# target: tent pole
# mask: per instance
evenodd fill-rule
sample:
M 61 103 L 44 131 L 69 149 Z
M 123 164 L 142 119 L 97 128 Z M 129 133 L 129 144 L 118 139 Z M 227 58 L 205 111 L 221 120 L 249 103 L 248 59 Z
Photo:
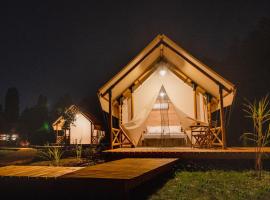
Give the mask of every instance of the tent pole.
M 226 147 L 226 133 L 224 119 L 224 109 L 223 98 L 222 91 L 223 93 L 223 88 L 220 84 L 219 86 L 219 98 L 220 102 L 219 100 L 220 106 L 220 121 L 222 136 L 222 148 L 225 149 Z
M 210 94 L 207 94 L 207 105 L 208 115 L 208 119 L 209 127 L 212 128 L 212 121 L 211 106 L 211 98 Z
M 132 85 L 130 89 L 131 93 L 131 119 L 133 119 L 134 112 L 134 108 L 133 95 L 133 87 Z
M 91 126 L 90 124 L 91 130 L 91 138 L 90 141 L 92 145 L 93 143 L 93 124 L 94 123 L 90 122 Z
M 113 139 L 112 126 L 113 128 L 112 123 L 112 90 L 109 90 L 109 116 L 108 125 L 109 129 L 110 141 L 110 145 L 111 149 L 113 149 L 113 145 L 112 143 Z
M 194 117 L 197 121 L 197 90 L 196 92 L 197 88 L 197 86 L 194 82 L 193 84 L 194 98 Z

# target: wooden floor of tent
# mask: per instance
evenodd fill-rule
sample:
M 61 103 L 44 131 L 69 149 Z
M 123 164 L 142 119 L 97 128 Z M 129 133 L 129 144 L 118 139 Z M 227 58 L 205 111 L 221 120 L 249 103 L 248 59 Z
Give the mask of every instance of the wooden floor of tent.
M 125 157 L 171 157 L 187 159 L 254 159 L 256 152 L 256 147 L 229 147 L 225 149 L 218 148 L 214 149 L 201 148 L 181 147 L 137 147 L 135 148 L 120 148 L 109 150 L 104 151 L 103 153 L 108 156 Z M 269 155 L 270 155 L 270 147 L 264 147 L 262 151 Z
M 60 167 L 38 166 L 8 166 L 0 168 L 0 189 L 13 192 L 14 196 L 19 195 L 23 192 L 29 192 L 29 194 L 43 197 L 47 195 L 50 197 L 55 197 L 55 195 L 62 197 L 64 195 L 68 197 L 80 195 L 89 195 L 94 198 L 102 196 L 125 197 L 128 193 L 129 190 L 171 169 L 178 160 L 175 158 L 127 158 L 123 159 L 112 161 L 87 167 Z

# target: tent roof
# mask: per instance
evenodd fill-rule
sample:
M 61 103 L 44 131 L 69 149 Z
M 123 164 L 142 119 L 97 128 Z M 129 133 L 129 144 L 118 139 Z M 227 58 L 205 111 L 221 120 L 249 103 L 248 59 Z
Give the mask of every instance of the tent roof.
M 111 89 L 112 93 L 112 100 L 116 99 L 122 95 L 124 91 L 131 87 L 136 81 L 150 70 L 154 63 L 162 58 L 173 64 L 179 72 L 183 74 L 193 82 L 202 88 L 208 93 L 214 97 L 218 99 L 219 97 L 219 86 L 223 87 L 223 94 L 224 102 L 225 106 L 231 104 L 233 100 L 234 95 L 236 91 L 235 86 L 230 82 L 215 72 L 207 66 L 193 56 L 181 47 L 175 43 L 166 36 L 162 34 L 160 34 L 151 42 L 129 63 L 118 73 L 110 80 L 99 89 L 98 93 L 101 103 L 103 110 L 108 111 L 108 106 L 104 105 L 104 101 L 108 101 L 108 93 Z
M 101 123 L 90 113 L 86 111 L 82 108 L 75 105 L 72 105 L 68 108 L 67 108 L 65 112 L 72 111 L 76 113 L 80 113 L 86 118 L 94 124 L 95 129 L 101 130 L 102 128 Z M 52 125 L 54 129 L 55 131 L 58 124 L 61 128 L 63 126 L 64 120 L 62 116 L 59 117 L 54 121 Z

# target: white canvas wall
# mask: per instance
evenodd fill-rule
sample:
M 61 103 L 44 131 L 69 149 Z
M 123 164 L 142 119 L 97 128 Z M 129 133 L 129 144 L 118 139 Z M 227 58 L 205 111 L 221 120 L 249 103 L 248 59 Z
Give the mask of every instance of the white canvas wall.
M 121 124 L 123 129 L 129 136 L 133 141 L 134 144 L 138 144 L 143 131 L 145 130 L 145 122 L 154 105 L 159 94 L 159 92 L 162 86 L 166 89 L 165 90 L 175 109 L 182 127 L 187 130 L 191 125 L 195 124 L 196 120 L 194 118 L 194 93 L 193 88 L 185 83 L 169 70 L 167 70 L 166 75 L 162 76 L 159 74 L 160 68 L 158 68 L 142 85 L 135 90 L 133 94 L 134 108 L 134 116 L 131 120 L 126 123 Z M 199 94 L 197 99 L 199 107 L 199 116 L 202 121 L 204 121 L 203 104 L 203 96 Z M 128 104 L 124 104 L 124 110 L 127 110 Z M 124 123 L 126 120 L 126 116 L 125 118 Z
M 90 144 L 91 142 L 91 123 L 85 116 L 80 113 L 79 112 L 76 116 L 76 121 L 75 119 L 74 125 L 71 126 L 70 137 L 70 144 Z

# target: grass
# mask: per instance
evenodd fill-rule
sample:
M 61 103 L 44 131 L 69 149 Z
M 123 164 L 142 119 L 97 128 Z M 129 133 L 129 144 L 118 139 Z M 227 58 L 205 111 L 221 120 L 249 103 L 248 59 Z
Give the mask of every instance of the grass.
M 32 160 L 35 158 L 37 152 L 35 149 L 27 148 L 22 148 L 18 149 L 1 149 L 0 152 L 0 166 L 12 165 L 21 164 L 26 164 L 33 161 Z
M 231 199 L 239 200 L 258 199 L 270 199 L 270 171 L 263 171 L 263 177 L 261 180 L 257 179 L 254 171 L 233 171 L 211 170 L 208 171 L 176 171 L 174 177 L 166 182 L 159 190 L 148 198 L 152 200 L 163 199 L 168 199 L 191 200 L 189 199 L 211 200 L 218 199 L 216 200 Z
M 5 150 L 0 149 L 0 157 L 2 157 L 8 155 L 10 153 L 15 152 L 12 150 L 7 150 L 3 149 Z

